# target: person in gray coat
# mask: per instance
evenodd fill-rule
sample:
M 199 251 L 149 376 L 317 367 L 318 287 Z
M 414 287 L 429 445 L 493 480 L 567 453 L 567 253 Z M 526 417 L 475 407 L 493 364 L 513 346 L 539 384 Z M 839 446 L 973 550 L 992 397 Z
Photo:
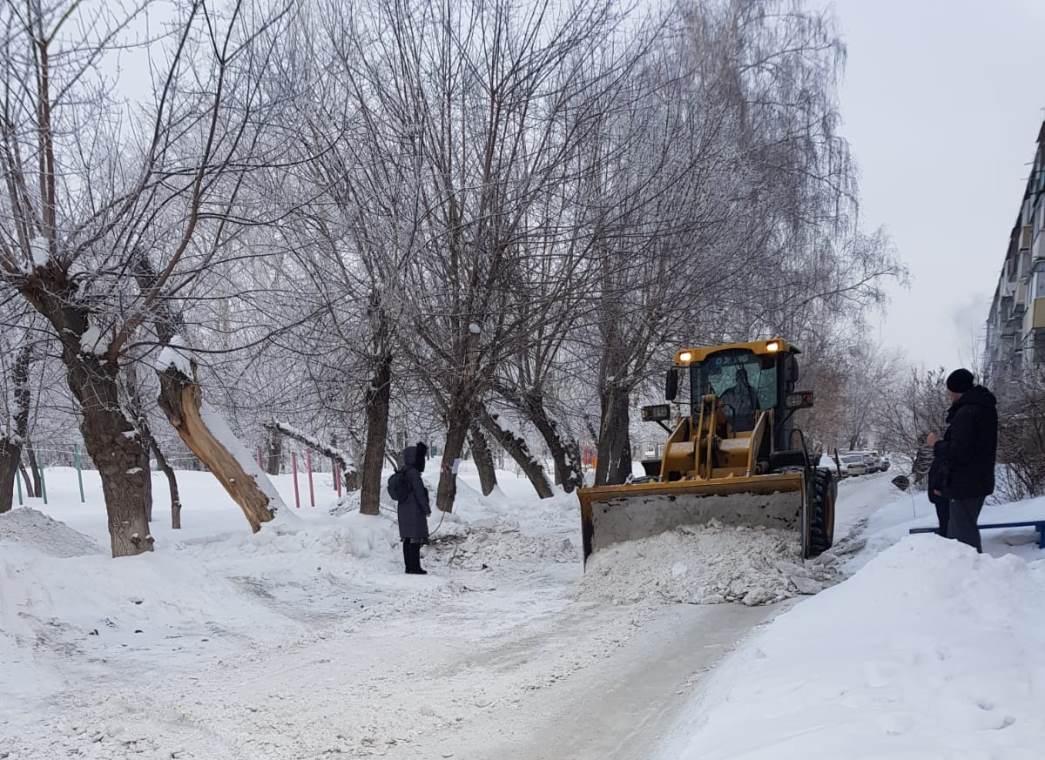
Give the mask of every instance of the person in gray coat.
M 397 507 L 399 530 L 403 545 L 405 568 L 407 574 L 428 574 L 420 566 L 420 547 L 429 542 L 429 532 L 427 518 L 431 513 L 428 491 L 424 484 L 420 473 L 424 470 L 427 448 L 424 443 L 419 442 L 414 446 L 407 447 L 403 453 L 404 469 Z

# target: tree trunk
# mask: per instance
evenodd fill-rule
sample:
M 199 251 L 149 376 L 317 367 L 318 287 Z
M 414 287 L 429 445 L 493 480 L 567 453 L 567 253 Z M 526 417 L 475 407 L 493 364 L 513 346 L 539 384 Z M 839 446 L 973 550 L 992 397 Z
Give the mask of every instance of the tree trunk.
M 144 469 L 145 475 L 143 489 L 145 493 L 146 515 L 146 520 L 150 525 L 153 520 L 153 510 L 152 487 L 150 455 L 148 449 L 144 449 Z
M 556 422 L 550 419 L 540 398 L 528 398 L 525 404 L 526 416 L 542 436 L 554 461 L 556 483 L 560 484 L 566 493 L 570 493 L 576 488 L 583 484 L 583 471 L 579 447 L 575 440 L 561 436 Z
M 278 475 L 281 471 L 283 450 L 282 449 L 282 433 L 277 429 L 270 426 L 267 430 L 265 470 L 268 475 Z
M 23 347 L 19 353 L 12 371 L 12 383 L 14 394 L 13 439 L 0 438 L 0 513 L 8 511 L 12 508 L 15 482 L 21 462 L 22 446 L 27 437 L 31 402 L 31 394 L 29 386 L 29 370 L 32 359 L 32 344 Z
M 159 372 L 160 386 L 159 404 L 185 444 L 207 467 L 241 508 L 253 531 L 258 532 L 262 524 L 273 519 L 277 510 L 284 506 L 273 486 L 258 467 L 255 475 L 247 470 L 252 461 L 249 454 L 227 428 L 224 421 L 203 411 L 201 389 L 196 382 L 171 365 Z
M 469 432 L 469 443 L 479 474 L 482 492 L 484 496 L 489 496 L 497 486 L 496 473 L 492 454 L 485 436 L 479 426 L 473 422 Z
M 42 496 L 42 476 L 37 457 L 34 445 L 31 438 L 27 438 L 26 445 L 26 451 L 29 463 L 29 466 L 32 478 L 32 495 L 36 497 Z M 28 487 L 30 481 L 26 481 Z
M 69 387 L 79 402 L 82 416 L 80 427 L 87 451 L 99 471 L 108 517 L 112 557 L 135 555 L 152 549 L 153 539 L 149 532 L 147 513 L 148 457 L 141 444 L 134 427 L 121 408 L 118 379 L 118 365 L 91 354 L 80 353 L 78 340 L 67 338 L 63 343 L 63 355 Z
M 454 500 L 456 496 L 456 475 L 453 471 L 454 462 L 461 458 L 470 425 L 470 414 L 460 405 L 452 407 L 448 415 L 448 427 L 444 449 L 441 460 L 441 468 L 437 491 L 436 504 L 439 509 L 444 512 L 452 512 Z
M 541 465 L 531 454 L 525 441 L 520 437 L 501 427 L 496 417 L 483 410 L 480 414 L 480 423 L 518 464 L 532 484 L 540 498 L 549 498 L 554 494 Z
M 629 393 L 616 385 L 611 385 L 601 393 L 601 421 L 597 448 L 596 485 L 617 484 L 624 483 L 631 474 L 632 459 L 631 461 L 629 426 Z
M 127 388 L 128 409 L 138 434 L 138 441 L 144 452 L 146 464 L 145 495 L 147 520 L 151 524 L 153 517 L 152 487 L 151 472 L 149 465 L 150 450 L 153 438 L 149 424 L 142 396 L 136 365 L 132 362 L 125 366 L 124 375 Z
M 171 529 L 181 529 L 181 505 L 178 485 L 176 475 L 154 437 L 150 437 L 150 447 L 159 467 L 166 477 L 169 486 L 171 509 Z
M 374 515 L 379 514 L 382 480 L 381 476 L 387 442 L 389 413 L 390 407 L 391 367 L 392 357 L 387 353 L 379 362 L 366 393 L 366 437 L 361 475 L 360 513 Z
M 18 438 L 12 440 L 5 437 L 0 437 L 0 514 L 10 511 L 13 506 L 15 481 L 18 471 L 21 454 L 21 445 Z
M 26 498 L 32 498 L 36 496 L 29 474 L 22 462 L 19 462 L 18 467 L 22 477 L 22 482 L 26 492 L 25 494 Z

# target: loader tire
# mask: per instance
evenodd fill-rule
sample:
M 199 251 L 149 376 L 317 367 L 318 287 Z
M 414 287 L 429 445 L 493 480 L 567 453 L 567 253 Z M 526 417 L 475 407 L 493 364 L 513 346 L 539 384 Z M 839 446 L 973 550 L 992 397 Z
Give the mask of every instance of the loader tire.
M 832 547 L 835 518 L 835 506 L 837 495 L 837 483 L 830 470 L 817 468 L 813 477 L 812 500 L 809 511 L 809 533 L 807 547 L 807 558 L 815 557 Z

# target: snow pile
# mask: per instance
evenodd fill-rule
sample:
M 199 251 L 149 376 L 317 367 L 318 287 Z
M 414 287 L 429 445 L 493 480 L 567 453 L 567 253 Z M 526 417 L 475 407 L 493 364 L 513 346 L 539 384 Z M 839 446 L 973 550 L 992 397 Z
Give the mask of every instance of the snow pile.
M 316 527 L 299 523 L 275 523 L 267 526 L 258 533 L 241 540 L 240 551 L 248 554 L 277 552 L 290 555 L 299 554 L 322 556 L 366 558 L 383 550 L 389 551 L 399 543 L 398 534 L 390 520 L 380 516 L 368 516 L 354 512 L 328 522 L 315 522 Z
M 676 741 L 669 743 L 661 757 L 673 760 L 731 758 L 778 760 L 808 759 L 812 747 L 818 756 L 853 758 L 1039 758 L 1045 729 L 1045 631 L 1045 561 L 1027 562 L 1017 557 L 980 555 L 957 542 L 921 535 L 907 538 L 880 554 L 852 578 L 782 615 L 717 672 L 700 700 L 693 705 Z
M 771 603 L 799 594 L 815 594 L 836 579 L 835 555 L 828 554 L 804 564 L 800 559 L 800 550 L 795 533 L 762 528 L 728 527 L 713 521 L 705 526 L 687 526 L 649 538 L 616 544 L 594 554 L 589 560 L 582 586 L 582 595 L 599 601 L 620 604 L 660 599 L 667 602 L 705 604 L 739 602 L 751 606 Z
M 522 532 L 518 526 L 509 521 L 480 520 L 466 527 L 463 532 L 438 535 L 433 539 L 432 552 L 450 567 L 477 570 L 482 570 L 508 562 L 524 562 L 535 567 L 548 563 L 579 563 L 581 558 L 579 549 L 569 538 L 545 535 L 529 535 Z
M 43 513 L 31 508 L 15 508 L 8 513 L 0 514 L 0 543 L 13 542 L 25 547 L 30 547 L 49 556 L 63 558 L 100 554 L 102 550 L 93 540 Z
M 19 696 L 19 700 L 0 700 L 0 725 L 7 710 L 20 710 L 37 699 L 46 699 L 68 685 L 111 673 L 113 661 L 128 675 L 161 660 L 169 671 L 198 669 L 207 659 L 229 656 L 247 644 L 278 641 L 307 633 L 316 623 L 358 616 L 381 604 L 391 606 L 411 604 L 411 595 L 440 586 L 438 579 L 424 588 L 405 585 L 393 522 L 384 517 L 312 515 L 311 519 L 271 524 L 255 535 L 245 531 L 162 542 L 160 551 L 114 561 L 88 537 L 34 509 L 22 508 L 0 516 L 0 663 L 0 694 Z M 386 604 L 384 597 L 403 588 L 407 593 Z

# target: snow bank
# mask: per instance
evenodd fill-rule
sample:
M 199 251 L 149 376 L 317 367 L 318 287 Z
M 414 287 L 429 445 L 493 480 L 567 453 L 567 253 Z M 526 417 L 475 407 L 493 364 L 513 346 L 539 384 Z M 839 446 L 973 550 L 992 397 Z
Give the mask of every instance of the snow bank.
M 857 758 L 1039 758 L 1045 729 L 1045 606 L 1045 562 L 977 554 L 961 544 L 931 536 L 913 536 L 882 552 L 850 579 L 782 615 L 717 672 L 660 758 L 676 760 L 729 758 L 803 760 L 811 756 Z
M 705 604 L 739 602 L 749 605 L 766 604 L 800 594 L 816 593 L 835 580 L 834 555 L 826 554 L 817 560 L 803 563 L 795 533 L 761 528 L 727 527 L 713 521 L 708 526 L 687 526 L 649 538 L 614 545 L 593 555 L 589 560 L 582 586 L 581 595 L 599 601 L 621 604 L 657 599 L 669 602 Z
M 935 510 L 924 492 L 915 493 L 894 491 L 890 501 L 879 497 L 878 502 L 881 506 L 870 513 L 860 527 L 867 542 L 867 550 L 853 556 L 847 568 L 847 572 L 854 572 L 873 557 L 906 537 L 912 527 L 936 527 L 938 522 Z M 982 531 L 983 551 L 997 557 L 1012 554 L 1031 561 L 1045 558 L 1045 554 L 1037 546 L 1037 534 L 1033 527 Z M 1015 522 L 1045 519 L 1045 496 L 1018 502 L 984 505 L 979 520 L 980 524 Z
M 23 547 L 29 547 L 49 556 L 63 558 L 101 554 L 102 550 L 94 541 L 43 513 L 34 509 L 26 507 L 14 509 L 4 514 L 0 514 L 0 543 L 7 542 L 16 543 Z
M 208 659 L 231 656 L 252 643 L 274 642 L 308 633 L 318 621 L 341 619 L 377 605 L 389 591 L 406 590 L 391 605 L 407 605 L 420 588 L 404 586 L 397 535 L 392 521 L 384 517 L 314 515 L 311 519 L 279 524 L 258 533 L 218 534 L 165 543 L 158 552 L 113 561 L 92 539 L 34 509 L 22 508 L 0 516 L 0 695 L 0 726 L 7 712 L 31 710 L 35 700 L 46 700 L 67 687 L 124 672 L 131 679 L 135 673 L 160 667 L 167 671 L 199 669 Z M 204 514 L 192 514 L 193 521 L 205 519 Z

